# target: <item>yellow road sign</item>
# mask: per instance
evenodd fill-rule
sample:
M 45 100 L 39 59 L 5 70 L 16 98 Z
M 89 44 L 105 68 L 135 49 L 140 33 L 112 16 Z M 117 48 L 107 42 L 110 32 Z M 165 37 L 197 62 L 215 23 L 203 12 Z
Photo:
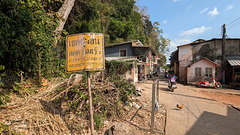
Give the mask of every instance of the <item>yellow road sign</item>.
M 91 71 L 102 70 L 105 68 L 105 64 L 104 57 L 105 56 L 104 51 L 104 39 L 103 34 L 97 33 L 81 33 L 79 34 L 71 35 L 67 36 L 66 43 L 66 71 L 68 72 L 87 71 Z

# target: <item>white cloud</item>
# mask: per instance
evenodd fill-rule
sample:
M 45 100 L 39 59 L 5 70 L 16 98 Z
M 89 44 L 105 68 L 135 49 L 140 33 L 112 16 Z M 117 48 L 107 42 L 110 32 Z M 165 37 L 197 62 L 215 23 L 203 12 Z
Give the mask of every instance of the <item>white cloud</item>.
M 234 8 L 234 5 L 228 5 L 225 10 L 226 11 L 230 10 Z
M 163 24 L 167 24 L 167 20 L 165 20 L 164 19 Z
M 202 14 L 208 10 L 208 8 L 205 8 L 199 13 Z
M 177 2 L 181 0 L 173 0 L 173 2 Z
M 192 5 L 190 5 L 186 8 L 188 9 L 192 8 Z
M 173 42 L 172 40 L 170 46 L 176 47 L 177 46 L 186 44 L 191 42 L 191 40 L 189 39 L 175 39 Z
M 199 34 L 205 32 L 207 30 L 211 29 L 211 27 L 208 27 L 202 26 L 200 27 L 195 28 L 185 31 L 181 32 L 179 35 L 179 36 L 184 37 L 190 37 L 190 36 Z
M 219 14 L 218 9 L 215 7 L 213 10 L 208 12 L 208 13 L 210 16 L 214 16 Z

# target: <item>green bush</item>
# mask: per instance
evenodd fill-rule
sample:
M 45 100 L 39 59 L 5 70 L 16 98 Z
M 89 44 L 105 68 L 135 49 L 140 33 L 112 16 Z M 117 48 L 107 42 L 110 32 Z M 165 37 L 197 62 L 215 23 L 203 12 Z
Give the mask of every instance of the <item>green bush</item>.
M 100 130 L 98 129 L 102 128 L 103 124 L 102 119 L 103 121 L 103 116 L 102 116 L 98 114 L 94 114 L 93 119 L 94 117 L 94 127 L 96 130 Z
M 44 9 L 51 3 L 53 7 L 53 4 L 51 0 L 49 4 L 46 4 L 49 2 L 45 1 L 33 0 L 29 1 L 15 0 L 2 0 L 0 3 L 0 40 L 1 44 L 0 49 L 0 61 L 3 63 L 7 63 L 7 69 L 17 71 L 21 71 L 25 72 L 28 76 L 35 77 L 46 77 L 50 78 L 56 76 L 64 76 L 65 60 L 59 59 L 59 49 L 61 52 L 63 47 L 58 45 L 54 45 L 55 41 L 55 35 L 54 31 L 59 23 L 57 23 L 59 18 L 57 17 L 56 12 L 51 12 Z

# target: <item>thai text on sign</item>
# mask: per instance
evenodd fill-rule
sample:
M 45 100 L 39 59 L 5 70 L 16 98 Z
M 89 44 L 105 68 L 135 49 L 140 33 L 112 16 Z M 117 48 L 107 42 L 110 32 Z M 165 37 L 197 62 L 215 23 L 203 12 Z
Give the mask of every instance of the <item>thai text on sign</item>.
M 103 34 L 97 33 L 82 33 L 84 34 L 79 34 L 67 36 L 66 43 L 66 51 L 67 49 L 66 56 L 66 60 L 67 64 L 66 68 L 67 72 L 80 71 L 90 71 L 103 70 L 104 68 L 104 55 L 105 57 L 104 50 L 104 43 Z

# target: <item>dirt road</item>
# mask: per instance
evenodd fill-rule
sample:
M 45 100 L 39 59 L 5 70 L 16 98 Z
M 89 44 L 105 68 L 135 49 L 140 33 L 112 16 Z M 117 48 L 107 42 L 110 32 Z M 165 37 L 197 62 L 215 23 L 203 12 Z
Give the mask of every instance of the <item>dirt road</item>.
M 168 91 L 167 87 L 167 83 L 165 79 L 160 79 L 160 101 L 167 106 L 167 118 L 166 135 L 179 135 L 183 134 L 192 135 L 203 135 L 201 134 L 210 135 L 235 135 L 240 133 L 240 112 L 234 109 L 229 106 L 218 101 L 210 97 L 206 94 L 200 93 L 192 90 L 191 91 L 192 87 L 178 84 L 178 89 L 173 92 Z M 180 110 L 176 109 L 176 104 L 184 104 L 184 108 Z
M 178 88 L 174 92 L 170 92 L 167 88 L 167 80 L 160 78 L 160 103 L 165 105 L 167 109 L 167 113 L 166 134 L 169 135 L 204 135 L 235 135 L 240 133 L 240 111 L 236 110 L 226 103 L 222 103 L 224 98 L 219 96 L 221 93 L 216 94 L 205 91 L 204 92 L 196 90 L 196 91 L 190 86 L 185 86 L 177 83 Z M 143 95 L 147 100 L 151 94 L 151 84 L 146 83 L 141 85 L 145 91 Z M 178 110 L 176 107 L 177 104 L 184 105 L 184 109 Z M 235 102 L 239 102 L 236 99 Z M 220 99 L 215 99 L 218 97 Z

